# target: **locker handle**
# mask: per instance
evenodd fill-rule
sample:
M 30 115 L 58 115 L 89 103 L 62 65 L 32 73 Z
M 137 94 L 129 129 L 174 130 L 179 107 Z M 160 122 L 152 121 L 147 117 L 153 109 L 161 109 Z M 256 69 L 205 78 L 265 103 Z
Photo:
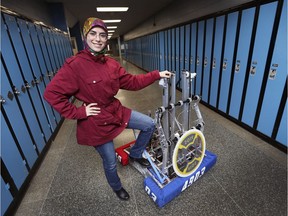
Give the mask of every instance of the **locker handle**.
M 39 84 L 41 82 L 37 79 L 33 80 L 35 81 L 35 84 Z
M 15 95 L 19 95 L 21 93 L 14 85 L 13 90 L 13 91 Z
M 3 104 L 7 101 L 0 95 L 0 103 Z
M 31 85 L 27 82 L 25 82 L 25 87 L 26 89 L 30 89 L 31 87 Z

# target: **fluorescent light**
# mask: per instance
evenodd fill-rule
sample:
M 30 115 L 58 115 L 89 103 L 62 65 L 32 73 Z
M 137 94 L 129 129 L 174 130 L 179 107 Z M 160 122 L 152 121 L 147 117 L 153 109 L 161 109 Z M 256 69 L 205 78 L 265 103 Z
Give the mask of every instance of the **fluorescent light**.
M 104 23 L 114 23 L 121 22 L 121 19 L 117 19 L 113 20 L 103 20 Z
M 97 7 L 96 10 L 97 8 L 97 12 L 125 12 L 130 8 L 126 7 Z
M 116 29 L 118 27 L 116 26 L 107 26 L 108 29 Z
M 116 31 L 114 30 L 108 30 L 109 33 L 114 32 Z

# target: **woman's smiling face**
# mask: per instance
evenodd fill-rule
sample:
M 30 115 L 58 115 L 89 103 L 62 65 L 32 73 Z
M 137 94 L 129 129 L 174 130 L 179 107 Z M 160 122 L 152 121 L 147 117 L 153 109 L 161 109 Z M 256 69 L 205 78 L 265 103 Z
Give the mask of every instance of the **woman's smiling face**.
M 93 50 L 96 52 L 100 52 L 101 51 L 105 48 L 108 37 L 107 33 L 102 28 L 98 27 L 93 27 L 88 33 L 86 37 L 86 41 L 88 46 Z

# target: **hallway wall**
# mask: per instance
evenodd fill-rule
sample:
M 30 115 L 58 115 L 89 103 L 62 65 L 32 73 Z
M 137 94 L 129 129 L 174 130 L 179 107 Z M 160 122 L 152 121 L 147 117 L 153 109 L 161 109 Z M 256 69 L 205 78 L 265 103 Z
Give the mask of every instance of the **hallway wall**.
M 184 70 L 198 73 L 192 83 L 191 94 L 199 94 L 202 98 L 202 103 L 274 145 L 287 152 L 287 0 L 256 2 L 252 5 L 237 8 L 214 15 L 204 17 L 188 23 L 124 42 L 127 60 L 148 71 L 156 69 L 174 71 L 177 77 L 177 87 L 181 90 L 180 72 Z

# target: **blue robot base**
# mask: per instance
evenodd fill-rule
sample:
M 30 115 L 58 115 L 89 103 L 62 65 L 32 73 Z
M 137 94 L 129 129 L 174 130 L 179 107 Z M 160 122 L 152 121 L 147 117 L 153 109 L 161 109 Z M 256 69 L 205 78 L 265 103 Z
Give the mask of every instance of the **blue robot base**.
M 211 152 L 210 152 L 206 150 L 205 152 L 205 156 L 201 164 L 197 170 L 191 175 L 187 177 L 176 177 L 170 182 L 162 188 L 159 187 L 159 186 L 151 176 L 146 177 L 144 180 L 144 186 L 145 190 L 152 200 L 161 208 L 171 201 L 179 195 L 185 190 L 190 187 L 190 186 L 204 175 L 215 165 L 217 158 L 217 156 Z

